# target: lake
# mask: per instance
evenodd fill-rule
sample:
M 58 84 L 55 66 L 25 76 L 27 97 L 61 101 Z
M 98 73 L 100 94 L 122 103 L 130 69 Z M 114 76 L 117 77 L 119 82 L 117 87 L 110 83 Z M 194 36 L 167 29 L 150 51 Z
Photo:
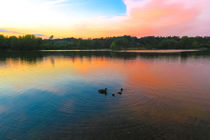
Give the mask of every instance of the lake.
M 155 139 L 166 140 L 205 140 L 210 139 L 210 52 L 205 51 L 201 52 L 197 51 L 187 52 L 180 51 L 174 52 L 153 52 L 132 51 L 122 52 L 98 51 L 45 51 L 41 52 L 0 52 L 0 140 L 108 140 L 138 140 L 142 139 L 151 140 Z M 108 88 L 107 95 L 98 93 L 98 89 Z M 117 94 L 122 87 L 123 89 L 122 94 Z

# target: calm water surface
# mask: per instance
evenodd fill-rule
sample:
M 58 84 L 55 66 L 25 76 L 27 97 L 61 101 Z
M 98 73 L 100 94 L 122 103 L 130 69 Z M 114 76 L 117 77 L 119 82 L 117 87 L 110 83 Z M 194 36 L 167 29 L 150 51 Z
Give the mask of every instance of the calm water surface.
M 164 53 L 101 52 L 24 52 L 20 53 L 16 52 L 2 52 L 0 55 L 0 140 L 104 140 L 136 140 L 145 139 L 186 140 L 210 139 L 210 52 L 188 52 Z M 108 92 L 107 96 L 98 93 L 97 89 L 108 88 Z M 117 93 L 121 87 L 124 88 L 123 94 L 113 97 L 111 93 Z

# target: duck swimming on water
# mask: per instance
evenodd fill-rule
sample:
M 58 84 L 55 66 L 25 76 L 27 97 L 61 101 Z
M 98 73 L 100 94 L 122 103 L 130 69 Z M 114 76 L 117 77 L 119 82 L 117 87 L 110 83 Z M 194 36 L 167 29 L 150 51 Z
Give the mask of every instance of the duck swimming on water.
M 123 89 L 122 87 L 118 93 L 119 94 L 121 95 L 123 91 Z
M 103 94 L 107 94 L 107 88 L 103 89 L 98 90 L 99 93 Z

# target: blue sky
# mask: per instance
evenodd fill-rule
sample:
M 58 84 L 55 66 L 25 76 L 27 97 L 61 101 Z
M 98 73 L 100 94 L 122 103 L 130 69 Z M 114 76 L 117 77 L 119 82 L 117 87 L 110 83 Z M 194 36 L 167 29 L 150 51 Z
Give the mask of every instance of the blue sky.
M 85 15 L 90 17 L 101 16 L 112 16 L 121 15 L 125 15 L 126 11 L 126 6 L 122 0 L 66 0 L 68 1 L 64 1 L 60 8 L 62 9 L 59 9 L 63 11 L 66 13 L 70 14 L 74 14 L 78 16 L 83 16 Z

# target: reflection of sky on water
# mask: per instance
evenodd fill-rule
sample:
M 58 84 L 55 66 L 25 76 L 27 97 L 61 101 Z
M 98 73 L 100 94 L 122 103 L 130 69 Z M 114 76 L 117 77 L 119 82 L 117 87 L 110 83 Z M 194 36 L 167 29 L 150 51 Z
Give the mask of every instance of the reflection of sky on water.
M 43 62 L 34 65 L 30 65 L 26 63 L 16 62 L 9 61 L 6 68 L 0 69 L 1 77 L 1 89 L 8 93 L 14 94 L 21 93 L 27 90 L 32 89 L 37 89 L 51 91 L 49 92 L 60 94 L 64 94 L 69 91 L 66 91 L 66 86 L 72 87 L 81 86 L 81 85 L 91 83 L 91 85 L 97 85 L 102 84 L 102 88 L 105 83 L 104 81 L 108 82 L 112 82 L 116 83 L 115 80 L 123 81 L 121 74 L 114 70 L 107 68 L 102 64 L 90 64 L 89 60 L 80 61 L 75 59 L 73 63 L 71 59 L 62 59 L 54 60 L 54 66 L 51 65 L 51 60 L 48 59 Z M 3 94 L 5 93 L 0 93 Z
M 107 132 L 112 131 L 114 136 L 117 128 L 121 131 L 140 133 L 140 129 L 143 134 L 154 128 L 154 134 L 160 134 L 156 129 L 162 129 L 170 134 L 168 128 L 162 128 L 167 126 L 171 129 L 176 130 L 179 124 L 180 130 L 185 131 L 187 124 L 196 129 L 202 129 L 202 134 L 206 134 L 203 129 L 208 130 L 209 119 L 210 113 L 210 93 L 209 81 L 210 61 L 206 58 L 194 58 L 181 62 L 179 58 L 170 60 L 168 59 L 157 59 L 159 58 L 150 59 L 138 57 L 131 60 L 121 59 L 117 59 L 109 57 L 74 57 L 76 58 L 50 56 L 31 64 L 21 60 L 5 59 L 5 66 L 0 68 L 0 139 L 9 139 L 8 137 L 19 139 L 29 139 L 27 138 L 36 139 L 50 137 L 50 135 L 56 137 L 63 134 L 71 138 L 73 134 L 86 135 L 94 134 L 101 130 Z M 97 90 L 107 87 L 109 92 L 108 96 L 97 94 Z M 124 89 L 124 94 L 112 98 L 111 93 L 116 93 L 122 86 Z

